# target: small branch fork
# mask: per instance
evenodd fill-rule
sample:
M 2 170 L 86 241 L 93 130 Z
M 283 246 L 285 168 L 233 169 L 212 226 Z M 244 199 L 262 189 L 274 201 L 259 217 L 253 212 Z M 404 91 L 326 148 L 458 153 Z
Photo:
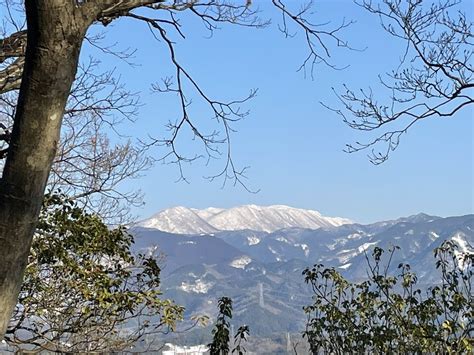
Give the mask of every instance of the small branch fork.
M 344 18 L 341 24 L 331 29 L 326 29 L 330 22 L 316 24 L 309 21 L 308 16 L 314 7 L 314 2 L 310 1 L 301 6 L 298 11 L 293 11 L 288 8 L 282 0 L 272 0 L 273 5 L 280 11 L 282 16 L 281 25 L 278 26 L 281 32 L 287 37 L 295 37 L 290 28 L 289 22 L 293 22 L 299 30 L 303 31 L 304 36 L 308 50 L 308 53 L 298 70 L 304 72 L 305 76 L 308 70 L 312 79 L 314 79 L 314 72 L 315 66 L 321 63 L 335 70 L 343 70 L 349 66 L 340 67 L 334 64 L 331 57 L 330 44 L 335 44 L 336 46 L 354 50 L 342 37 L 340 33 L 345 29 L 354 23 L 354 21 L 348 21 Z

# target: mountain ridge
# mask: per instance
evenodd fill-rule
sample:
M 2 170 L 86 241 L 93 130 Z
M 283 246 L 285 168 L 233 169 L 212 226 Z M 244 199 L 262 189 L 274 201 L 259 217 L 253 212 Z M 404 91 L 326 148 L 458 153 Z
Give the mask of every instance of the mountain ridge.
M 178 206 L 162 210 L 148 218 L 138 222 L 135 226 L 156 229 L 166 232 L 180 234 L 212 234 L 220 231 L 241 230 L 249 230 L 271 232 L 285 228 L 300 228 L 317 229 L 323 227 L 338 227 L 344 224 L 350 224 L 355 223 L 347 218 L 324 216 L 316 210 L 302 209 L 281 205 L 260 206 L 251 204 L 238 206 L 226 209 L 210 207 L 203 209 L 190 208 Z

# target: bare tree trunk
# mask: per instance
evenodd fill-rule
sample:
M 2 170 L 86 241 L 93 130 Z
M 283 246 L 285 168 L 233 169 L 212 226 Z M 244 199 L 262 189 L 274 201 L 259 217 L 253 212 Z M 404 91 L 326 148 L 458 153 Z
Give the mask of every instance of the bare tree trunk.
M 0 184 L 0 340 L 4 335 L 12 312 L 15 307 L 29 253 L 32 238 L 43 199 L 44 191 L 58 142 L 63 114 L 67 98 L 76 73 L 80 49 L 86 30 L 90 23 L 73 0 L 26 0 L 27 31 L 28 35 L 25 63 L 17 108 L 8 154 Z

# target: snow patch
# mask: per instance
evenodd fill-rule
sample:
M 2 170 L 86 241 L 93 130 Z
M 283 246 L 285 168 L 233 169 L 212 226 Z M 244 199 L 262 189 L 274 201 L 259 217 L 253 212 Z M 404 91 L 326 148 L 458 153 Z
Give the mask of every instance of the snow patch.
M 249 236 L 247 237 L 248 245 L 250 246 L 259 244 L 261 240 L 257 237 L 255 236 Z
M 352 234 L 351 234 L 346 238 L 351 239 L 359 239 L 363 237 L 365 235 L 363 235 L 359 233 L 354 233 Z
M 239 258 L 233 260 L 229 265 L 235 268 L 245 269 L 245 267 L 253 260 L 249 257 L 247 256 L 243 256 Z
M 164 355 L 185 354 L 192 354 L 197 355 L 206 354 L 209 350 L 207 346 L 205 345 L 183 346 L 175 345 L 171 343 L 166 343 L 165 346 L 169 348 L 160 352 Z
M 440 236 L 436 233 L 432 231 L 430 231 L 429 236 L 429 238 L 433 241 L 439 238 Z
M 347 269 L 352 265 L 352 263 L 349 263 L 342 265 L 338 267 L 338 268 L 346 270 Z
M 379 242 L 368 242 L 370 243 L 365 243 L 358 247 L 358 249 L 357 249 L 359 254 L 367 250 L 372 246 L 377 244 Z
M 465 269 L 470 266 L 469 260 L 464 257 L 467 255 L 474 255 L 474 250 L 470 244 L 469 244 L 465 238 L 466 236 L 463 232 L 458 232 L 450 239 L 458 245 L 458 249 L 454 249 L 454 254 L 458 260 L 460 269 Z
M 337 253 L 339 262 L 343 263 L 341 264 L 346 264 L 349 260 L 358 255 L 364 252 L 370 248 L 372 246 L 378 244 L 378 242 L 369 242 L 361 245 L 356 249 L 344 249 Z
M 279 241 L 289 244 L 291 243 L 285 238 L 280 236 L 281 237 L 277 237 L 276 240 Z
M 305 255 L 306 258 L 309 254 L 309 247 L 308 245 L 303 243 L 301 244 L 297 244 L 299 243 L 293 245 L 296 247 L 300 247 L 303 251 Z
M 194 283 L 183 282 L 182 281 L 181 286 L 177 287 L 185 292 L 190 293 L 192 292 L 195 293 L 200 293 L 205 294 L 215 285 L 211 282 L 205 282 L 200 279 L 196 279 Z
M 459 247 L 460 252 L 463 253 L 468 254 L 472 254 L 474 253 L 470 247 L 468 242 L 464 239 L 465 235 L 462 233 L 458 232 L 452 237 L 452 241 L 456 242 L 456 243 Z

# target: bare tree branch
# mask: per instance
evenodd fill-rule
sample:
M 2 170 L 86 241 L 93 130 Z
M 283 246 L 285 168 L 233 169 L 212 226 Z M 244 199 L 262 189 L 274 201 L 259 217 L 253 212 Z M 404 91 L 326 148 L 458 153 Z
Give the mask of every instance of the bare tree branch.
M 411 0 L 407 2 L 399 0 L 385 0 L 383 5 L 367 1 L 358 4 L 370 12 L 379 16 L 383 27 L 389 34 L 406 42 L 406 48 L 398 68 L 387 74 L 385 79 L 379 76 L 380 84 L 391 93 L 387 103 L 381 103 L 375 98 L 371 89 L 356 92 L 345 86 L 345 92 L 336 94 L 343 108 L 337 109 L 323 105 L 341 116 L 346 124 L 353 129 L 364 131 L 384 131 L 375 139 L 366 143 L 347 144 L 346 151 L 350 153 L 370 149 L 369 160 L 375 164 L 383 163 L 399 145 L 401 137 L 417 122 L 429 118 L 454 117 L 459 111 L 474 103 L 473 88 L 474 90 L 473 43 L 472 22 L 459 10 L 454 18 L 451 14 L 460 2 L 456 0 L 444 0 L 428 5 L 419 0 Z
M 337 47 L 342 47 L 350 49 L 354 49 L 341 37 L 340 32 L 355 22 L 344 19 L 341 24 L 331 29 L 326 29 L 330 22 L 316 24 L 311 22 L 308 17 L 314 6 L 313 1 L 310 1 L 301 6 L 298 11 L 293 11 L 288 8 L 282 0 L 271 0 L 275 7 L 280 10 L 282 17 L 282 22 L 278 29 L 287 37 L 293 37 L 294 35 L 291 31 L 288 21 L 292 22 L 297 26 L 297 30 L 303 30 L 306 43 L 309 52 L 298 70 L 306 73 L 308 70 L 310 75 L 314 80 L 314 69 L 316 65 L 322 63 L 333 69 L 339 70 L 347 67 L 339 67 L 332 62 L 330 47 L 329 46 L 332 41 Z

